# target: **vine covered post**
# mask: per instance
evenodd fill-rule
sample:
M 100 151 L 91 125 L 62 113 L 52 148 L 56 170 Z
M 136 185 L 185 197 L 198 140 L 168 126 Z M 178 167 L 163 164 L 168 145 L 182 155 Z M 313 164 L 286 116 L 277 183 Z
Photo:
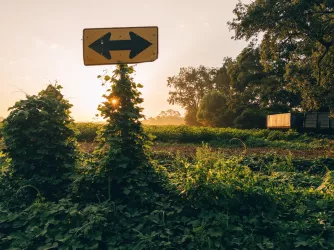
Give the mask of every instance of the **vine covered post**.
M 143 109 L 139 105 L 143 102 L 140 91 L 137 89 L 144 87 L 140 84 L 136 84 L 131 76 L 134 71 L 133 67 L 124 64 L 116 66 L 112 76 L 105 75 L 103 79 L 103 85 L 111 84 L 104 96 L 105 100 L 98 108 L 107 123 L 99 135 L 98 141 L 100 142 L 97 152 L 102 159 L 101 168 L 108 179 L 109 186 L 108 197 L 115 199 L 120 198 L 122 199 L 132 191 L 136 190 L 145 177 L 145 170 L 151 169 L 149 158 L 149 137 L 144 131 L 140 119 L 144 117 L 141 113 Z M 142 185 L 147 186 L 147 184 Z

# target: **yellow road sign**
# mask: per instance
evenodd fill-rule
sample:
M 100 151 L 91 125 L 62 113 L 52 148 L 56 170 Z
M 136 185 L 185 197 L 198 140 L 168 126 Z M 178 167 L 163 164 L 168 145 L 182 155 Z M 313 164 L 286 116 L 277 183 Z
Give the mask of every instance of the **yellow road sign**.
M 147 27 L 137 27 L 115 28 L 99 28 L 83 29 L 83 51 L 84 63 L 86 66 L 93 65 L 122 64 L 126 64 L 146 62 L 150 62 L 155 61 L 158 57 L 158 27 L 154 26 Z

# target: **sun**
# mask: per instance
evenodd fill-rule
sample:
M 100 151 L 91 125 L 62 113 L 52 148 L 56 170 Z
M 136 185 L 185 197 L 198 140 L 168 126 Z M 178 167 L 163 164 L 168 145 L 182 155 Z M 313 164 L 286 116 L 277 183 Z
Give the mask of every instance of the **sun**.
M 113 105 L 117 105 L 118 101 L 117 99 L 112 99 L 111 102 Z

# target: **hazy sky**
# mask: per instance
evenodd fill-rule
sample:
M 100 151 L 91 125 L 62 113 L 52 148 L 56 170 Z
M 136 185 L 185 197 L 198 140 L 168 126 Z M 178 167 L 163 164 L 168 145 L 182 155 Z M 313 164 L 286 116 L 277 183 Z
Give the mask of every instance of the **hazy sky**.
M 114 66 L 84 66 L 82 50 L 82 34 L 84 28 L 155 26 L 159 26 L 159 58 L 154 62 L 139 64 L 135 67 L 136 72 L 135 80 L 143 84 L 144 113 L 147 117 L 157 115 L 161 110 L 165 110 L 170 108 L 182 111 L 178 106 L 170 106 L 167 101 L 168 96 L 167 77 L 178 74 L 180 67 L 205 65 L 211 67 L 218 67 L 222 65 L 223 58 L 227 56 L 235 57 L 246 46 L 246 42 L 232 40 L 227 24 L 233 17 L 233 10 L 238 0 L 129 0 L 125 1 L 105 0 L 0 0 L 0 30 L 1 34 L 0 53 L 0 116 L 8 116 L 7 108 L 26 96 L 19 89 L 29 94 L 36 94 L 50 83 L 56 80 L 63 86 L 63 93 L 74 106 L 72 110 L 72 116 L 78 121 L 92 121 L 97 111 L 98 104 L 103 101 L 102 96 L 104 89 L 97 77 L 103 70 Z

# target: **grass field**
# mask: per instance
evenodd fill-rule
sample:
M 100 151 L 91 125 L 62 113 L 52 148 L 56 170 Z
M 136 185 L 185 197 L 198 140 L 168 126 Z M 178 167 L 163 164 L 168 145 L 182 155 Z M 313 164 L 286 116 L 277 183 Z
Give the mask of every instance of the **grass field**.
M 197 147 L 206 142 L 210 147 L 221 149 L 228 154 L 240 154 L 243 150 L 245 144 L 247 148 L 247 154 L 256 154 L 277 153 L 283 155 L 287 155 L 291 153 L 293 156 L 305 158 L 326 157 L 334 157 L 333 144 L 332 136 L 319 135 L 315 134 L 302 134 L 292 131 L 285 132 L 279 131 L 271 131 L 266 129 L 260 130 L 245 130 L 226 128 L 221 128 L 217 129 L 204 127 L 200 128 L 183 126 L 144 126 L 146 132 L 152 135 L 153 139 L 153 151 L 165 151 L 175 153 L 179 151 L 189 155 L 193 155 Z M 90 123 L 77 123 L 76 126 L 79 132 L 78 137 L 81 149 L 87 152 L 92 152 L 97 144 L 94 141 L 97 132 L 102 126 L 102 124 Z
M 8 197 L 15 197 L 4 170 L 0 181 L 0 197 L 7 197 L 0 204 L 0 248 L 5 249 L 35 249 L 43 243 L 45 248 L 54 249 L 219 249 L 316 249 L 334 249 L 334 157 L 330 147 L 332 139 L 314 135 L 301 135 L 292 131 L 286 133 L 266 130 L 248 130 L 193 128 L 182 126 L 145 126 L 145 130 L 155 137 L 152 147 L 151 163 L 155 173 L 152 179 L 157 178 L 160 186 L 149 197 L 147 205 L 132 207 L 106 199 L 108 184 L 98 177 L 99 160 L 92 153 L 97 144 L 94 140 L 99 125 L 84 123 L 77 123 L 79 144 L 82 153 L 78 161 L 71 192 L 66 199 L 56 202 L 37 201 L 31 205 L 13 210 L 16 200 Z M 0 164 L 4 169 L 11 163 L 2 154 Z M 124 196 L 131 192 L 125 188 Z

